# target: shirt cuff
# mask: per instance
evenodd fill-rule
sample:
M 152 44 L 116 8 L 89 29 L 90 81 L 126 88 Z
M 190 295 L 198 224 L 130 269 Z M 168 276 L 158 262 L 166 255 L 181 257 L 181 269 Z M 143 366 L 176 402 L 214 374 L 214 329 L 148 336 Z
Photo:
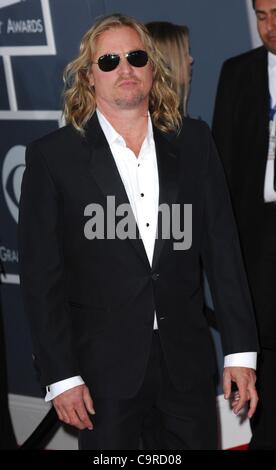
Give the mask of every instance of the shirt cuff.
M 238 353 L 227 355 L 225 356 L 224 361 L 224 367 L 244 367 L 251 368 L 255 370 L 256 370 L 257 360 L 257 352 L 246 352 L 242 353 Z
M 75 376 L 64 380 L 59 381 L 50 385 L 46 387 L 46 392 L 45 401 L 47 402 L 52 400 L 57 396 L 62 393 L 76 386 L 84 384 L 84 382 L 81 377 L 82 376 Z

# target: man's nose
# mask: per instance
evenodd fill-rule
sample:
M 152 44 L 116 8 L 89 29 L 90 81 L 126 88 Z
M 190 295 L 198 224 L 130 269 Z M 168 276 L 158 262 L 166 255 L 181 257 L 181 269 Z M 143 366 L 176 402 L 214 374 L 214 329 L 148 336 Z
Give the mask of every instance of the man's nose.
M 131 72 L 132 70 L 132 68 L 127 59 L 125 56 L 121 56 L 118 68 L 119 68 L 120 72 L 127 73 Z

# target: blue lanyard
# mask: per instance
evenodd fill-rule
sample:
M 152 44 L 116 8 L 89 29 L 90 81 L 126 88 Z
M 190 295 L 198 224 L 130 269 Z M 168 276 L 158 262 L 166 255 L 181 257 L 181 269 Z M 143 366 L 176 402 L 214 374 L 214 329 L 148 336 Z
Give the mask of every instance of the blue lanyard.
M 269 120 L 272 121 L 274 120 L 274 117 L 276 113 L 276 104 L 273 108 L 272 105 L 272 99 L 270 96 L 270 109 Z

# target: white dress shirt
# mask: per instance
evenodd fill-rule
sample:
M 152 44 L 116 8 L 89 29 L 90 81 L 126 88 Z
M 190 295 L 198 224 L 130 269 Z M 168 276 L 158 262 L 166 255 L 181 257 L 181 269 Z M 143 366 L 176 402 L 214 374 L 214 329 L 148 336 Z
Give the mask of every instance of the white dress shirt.
M 274 165 L 275 155 L 276 133 L 276 115 L 275 113 L 273 121 L 270 121 L 270 135 L 268 156 L 265 175 L 264 190 L 264 198 L 265 202 L 276 202 L 276 192 L 274 188 Z M 269 52 L 268 55 L 268 67 L 269 89 L 271 101 L 270 105 L 272 109 L 276 104 L 276 55 Z
M 118 170 L 126 191 L 140 234 L 150 265 L 152 264 L 157 225 L 159 194 L 159 184 L 157 162 L 151 119 L 148 119 L 148 131 L 137 158 L 134 152 L 127 147 L 124 139 L 120 136 L 103 115 L 97 110 L 98 118 L 102 129 L 108 142 Z
M 273 108 L 276 104 L 276 55 L 269 52 L 268 55 L 268 66 L 269 86 L 269 90 L 272 101 L 272 106 Z
M 148 120 L 148 131 L 137 158 L 133 151 L 128 148 L 124 139 L 111 125 L 99 110 L 96 110 L 100 125 L 105 135 L 127 194 L 140 234 L 150 265 L 152 264 L 157 225 L 159 193 L 159 184 L 155 145 L 151 120 L 149 115 Z M 84 383 L 80 376 L 76 376 L 54 383 L 47 387 L 46 402 L 51 400 L 61 393 L 71 388 Z M 238 353 L 229 355 L 225 357 L 225 366 L 235 366 L 256 368 L 256 363 L 257 353 L 253 352 L 248 352 L 244 353 Z M 155 314 L 153 329 L 158 328 Z

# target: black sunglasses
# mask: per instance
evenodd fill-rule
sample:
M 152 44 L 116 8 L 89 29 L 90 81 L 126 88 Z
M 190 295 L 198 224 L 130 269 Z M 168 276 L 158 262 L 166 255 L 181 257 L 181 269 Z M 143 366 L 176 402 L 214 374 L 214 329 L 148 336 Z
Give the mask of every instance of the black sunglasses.
M 109 53 L 99 57 L 98 61 L 92 63 L 98 64 L 101 71 L 108 72 L 116 69 L 120 62 L 121 58 L 119 54 Z M 146 51 L 140 50 L 136 50 L 123 54 L 126 59 L 131 66 L 138 67 L 143 67 L 147 64 L 148 60 L 148 55 Z

